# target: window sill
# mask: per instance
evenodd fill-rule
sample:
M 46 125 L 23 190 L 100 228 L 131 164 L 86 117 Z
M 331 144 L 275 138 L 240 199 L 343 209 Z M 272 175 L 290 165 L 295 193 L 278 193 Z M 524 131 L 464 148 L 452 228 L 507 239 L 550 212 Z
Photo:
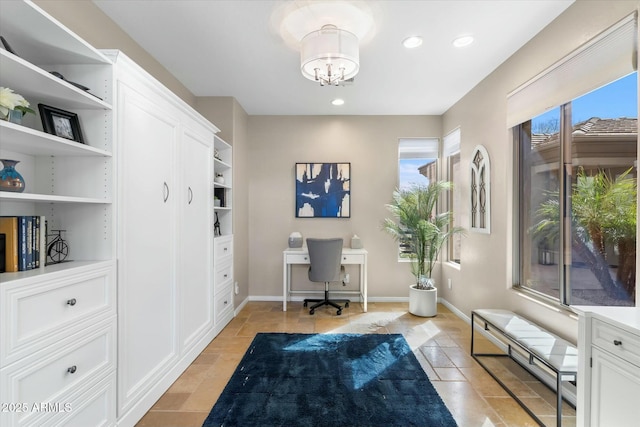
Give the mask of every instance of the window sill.
M 461 271 L 461 264 L 459 263 L 453 262 L 451 261 L 447 261 L 442 264 L 444 265 L 455 270 L 460 271 Z
M 512 286 L 511 290 L 517 293 L 517 295 L 521 297 L 555 312 L 562 313 L 577 319 L 574 312 L 570 306 L 564 305 L 557 300 L 543 295 L 537 292 L 529 290 L 520 286 Z

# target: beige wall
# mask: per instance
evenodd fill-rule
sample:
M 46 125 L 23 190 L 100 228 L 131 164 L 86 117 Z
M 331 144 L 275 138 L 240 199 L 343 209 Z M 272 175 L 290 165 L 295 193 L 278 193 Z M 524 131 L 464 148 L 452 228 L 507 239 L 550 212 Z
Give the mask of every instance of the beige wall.
M 487 307 L 504 307 L 524 313 L 570 338 L 575 339 L 577 335 L 576 321 L 564 312 L 559 313 L 551 309 L 523 298 L 521 294 L 510 289 L 512 281 L 512 237 L 513 218 L 512 211 L 514 186 L 513 177 L 513 152 L 510 136 L 506 127 L 506 94 L 527 81 L 608 27 L 640 7 L 640 1 L 589 1 L 579 0 L 469 93 L 443 116 L 443 129 L 445 133 L 459 126 L 461 130 L 461 160 L 463 165 L 469 165 L 472 148 L 481 143 L 488 149 L 491 160 L 491 202 L 492 218 L 490 235 L 471 233 L 462 242 L 461 269 L 445 264 L 442 269 L 441 283 L 451 278 L 453 284 L 452 289 L 440 288 L 440 295 L 468 316 L 473 308 Z M 463 182 L 469 182 L 469 168 L 463 168 Z M 466 188 L 462 198 L 463 204 L 470 199 Z
M 369 252 L 369 295 L 373 297 L 407 297 L 412 278 L 408 264 L 397 264 L 397 244 L 380 229 L 381 222 L 388 214 L 384 206 L 388 202 L 397 183 L 397 155 L 398 139 L 402 137 L 437 137 L 441 135 L 440 117 L 412 116 L 250 116 L 248 164 L 249 186 L 249 292 L 250 296 L 282 299 L 282 252 L 287 246 L 287 240 L 290 232 L 299 231 L 306 237 L 343 237 L 348 242 L 354 233 L 360 236 L 364 246 Z M 296 162 L 351 162 L 351 219 L 295 219 L 295 203 L 294 166 Z M 297 286 L 304 286 L 304 271 L 294 276 Z

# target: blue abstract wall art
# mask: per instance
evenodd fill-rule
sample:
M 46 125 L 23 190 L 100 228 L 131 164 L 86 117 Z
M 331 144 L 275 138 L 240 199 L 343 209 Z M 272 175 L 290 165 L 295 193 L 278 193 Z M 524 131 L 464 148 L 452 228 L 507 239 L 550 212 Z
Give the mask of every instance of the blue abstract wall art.
M 350 218 L 350 163 L 296 163 L 295 167 L 296 179 L 296 218 Z

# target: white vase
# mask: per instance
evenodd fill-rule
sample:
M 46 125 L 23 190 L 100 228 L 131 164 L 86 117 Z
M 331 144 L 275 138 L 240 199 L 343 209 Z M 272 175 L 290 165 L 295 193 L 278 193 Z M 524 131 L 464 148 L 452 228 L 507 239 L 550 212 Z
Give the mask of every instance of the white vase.
M 417 289 L 415 284 L 410 286 L 409 291 L 409 312 L 417 316 L 426 317 L 432 317 L 437 315 L 437 288 L 427 289 Z
M 219 175 L 221 176 L 216 176 L 213 181 L 219 184 L 224 184 L 225 181 L 223 176 Z

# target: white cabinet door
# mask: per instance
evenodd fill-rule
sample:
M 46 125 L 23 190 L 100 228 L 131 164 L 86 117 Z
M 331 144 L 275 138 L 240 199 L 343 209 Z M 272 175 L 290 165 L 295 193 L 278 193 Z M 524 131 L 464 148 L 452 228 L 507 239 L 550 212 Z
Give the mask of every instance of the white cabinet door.
M 190 128 L 186 128 L 181 139 L 183 188 L 184 196 L 180 202 L 182 215 L 181 221 L 180 246 L 181 269 L 178 281 L 180 300 L 180 319 L 181 343 L 183 352 L 187 350 L 213 328 L 213 279 L 212 275 L 213 247 L 213 133 L 205 131 L 197 133 Z
M 164 373 L 175 363 L 178 356 L 175 307 L 176 243 L 175 239 L 177 198 L 181 195 L 175 181 L 175 171 L 179 126 L 178 115 L 162 102 L 162 98 L 144 87 L 144 96 L 119 80 L 117 120 L 119 155 L 118 255 L 119 349 L 118 372 L 119 408 L 123 412 L 155 384 Z
M 628 427 L 637 426 L 640 419 L 640 405 L 638 405 L 637 398 L 640 394 L 640 367 L 632 364 L 597 348 L 593 346 L 592 351 L 591 409 L 591 427 Z

